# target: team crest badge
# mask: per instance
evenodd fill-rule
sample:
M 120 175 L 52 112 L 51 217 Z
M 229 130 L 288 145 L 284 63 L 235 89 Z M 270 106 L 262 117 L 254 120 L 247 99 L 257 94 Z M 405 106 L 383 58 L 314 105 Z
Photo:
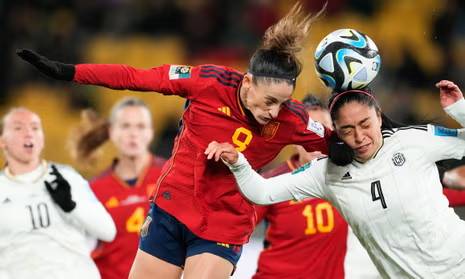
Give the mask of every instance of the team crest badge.
M 183 79 L 190 78 L 191 76 L 191 72 L 192 68 L 191 66 L 179 65 L 171 65 L 169 71 L 169 79 L 172 80 L 179 79 Z
M 144 223 L 141 228 L 140 233 L 141 237 L 146 237 L 148 234 L 148 230 L 150 226 L 152 219 L 150 216 L 147 216 L 144 222 Z
M 393 155 L 392 160 L 395 166 L 402 166 L 405 162 L 406 161 L 405 156 L 401 153 L 397 153 Z
M 269 140 L 273 138 L 275 135 L 279 127 L 280 123 L 275 121 L 272 121 L 263 126 L 263 127 L 261 131 L 261 135 L 266 139 L 264 140 Z

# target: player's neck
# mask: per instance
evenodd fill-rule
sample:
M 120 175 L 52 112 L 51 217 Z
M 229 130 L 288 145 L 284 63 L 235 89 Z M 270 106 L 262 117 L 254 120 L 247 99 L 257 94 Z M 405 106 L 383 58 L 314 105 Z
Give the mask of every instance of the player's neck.
M 31 172 L 37 169 L 40 165 L 42 161 L 40 158 L 35 159 L 37 160 L 33 160 L 29 162 L 20 162 L 16 160 L 9 160 L 7 165 L 5 169 L 5 171 L 9 172 L 11 175 L 15 176 L 20 175 Z
M 145 168 L 149 163 L 151 159 L 152 155 L 148 152 L 142 155 L 134 157 L 126 156 L 119 156 L 118 161 L 114 169 L 117 176 L 124 180 L 132 179 L 138 177 Z
M 247 101 L 247 95 L 248 91 L 241 83 L 241 86 L 239 90 L 239 98 L 240 104 L 238 105 L 241 105 L 243 109 L 249 110 L 248 109 L 247 104 L 246 99 Z

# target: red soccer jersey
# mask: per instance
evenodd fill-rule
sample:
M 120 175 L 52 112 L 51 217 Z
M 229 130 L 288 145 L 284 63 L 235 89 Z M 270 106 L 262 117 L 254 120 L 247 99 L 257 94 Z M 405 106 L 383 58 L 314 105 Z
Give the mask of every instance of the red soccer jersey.
M 277 118 L 265 126 L 260 125 L 246 113 L 239 98 L 239 90 L 241 85 L 243 74 L 233 69 L 221 66 L 207 65 L 192 67 L 188 66 L 166 65 L 146 70 L 141 70 L 122 65 L 77 64 L 74 81 L 85 84 L 95 84 L 117 89 L 128 89 L 160 92 L 166 95 L 179 95 L 189 100 L 182 118 L 182 127 L 176 139 L 172 154 L 157 183 L 157 188 L 153 195 L 154 201 L 157 205 L 175 217 L 199 237 L 209 240 L 232 244 L 242 244 L 248 241 L 256 222 L 254 207 L 243 198 L 238 190 L 233 175 L 223 163 L 207 160 L 204 152 L 210 141 L 229 142 L 235 145 L 247 158 L 254 169 L 259 169 L 272 160 L 284 146 L 293 143 L 302 145 L 308 150 L 319 150 L 327 154 L 326 139 L 330 132 L 318 123 L 311 120 L 302 104 L 295 101 L 289 101 L 284 104 Z
M 116 279 L 127 278 L 138 247 L 140 226 L 141 228 L 149 208 L 149 202 L 148 198 L 155 185 L 160 173 L 165 160 L 160 158 L 153 157 L 150 163 L 138 178 L 135 186 L 129 186 L 114 173 L 113 168 L 110 168 L 101 175 L 92 180 L 90 184 L 92 189 L 97 197 L 104 205 L 114 220 L 117 230 L 116 238 L 111 242 L 101 242 L 93 253 L 93 257 L 98 267 L 103 279 Z
M 259 256 L 257 272 L 252 279 L 265 279 L 290 278 L 294 279 L 313 278 L 331 279 L 344 278 L 344 260 L 346 255 L 348 226 L 337 210 L 324 200 L 314 198 L 300 201 L 289 201 L 267 206 L 257 206 L 257 212 L 259 220 L 264 219 L 268 222 L 265 238 L 265 248 Z M 298 166 L 298 162 L 294 156 L 293 159 L 264 174 L 265 178 L 289 172 Z

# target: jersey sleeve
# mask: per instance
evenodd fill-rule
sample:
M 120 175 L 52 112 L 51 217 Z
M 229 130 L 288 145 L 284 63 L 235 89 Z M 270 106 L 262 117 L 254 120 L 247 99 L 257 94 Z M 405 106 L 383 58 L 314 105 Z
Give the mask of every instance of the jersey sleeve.
M 421 148 L 425 158 L 430 162 L 435 162 L 447 159 L 461 159 L 465 154 L 465 129 L 451 129 L 440 126 L 430 125 L 420 126 L 414 129 L 410 129 L 410 133 L 406 135 L 406 140 L 410 141 L 412 144 L 417 145 Z
M 80 226 L 84 228 L 87 233 L 96 238 L 105 241 L 112 241 L 116 234 L 116 228 L 112 218 L 103 206 L 97 199 L 91 189 L 87 181 L 80 175 L 70 167 L 62 167 L 61 171 L 66 180 L 71 184 L 72 198 L 76 203 L 76 208 L 69 214 L 73 220 L 77 221 Z
M 73 81 L 77 83 L 104 86 L 112 89 L 142 91 L 149 91 L 158 92 L 167 95 L 177 95 L 186 98 L 194 98 L 196 90 L 195 90 L 199 75 L 200 67 L 196 67 L 181 65 L 164 65 L 148 69 L 139 69 L 127 65 L 117 64 L 77 64 L 76 71 Z
M 451 105 L 445 108 L 444 109 L 447 114 L 455 120 L 463 127 L 465 127 L 465 101 L 463 98 Z
M 450 189 L 448 188 L 443 188 L 443 193 L 447 198 L 449 201 L 449 205 L 452 207 L 465 206 L 465 191 L 461 190 Z
M 254 171 L 243 155 L 239 152 L 239 159 L 235 164 L 231 165 L 226 163 L 235 176 L 240 192 L 249 200 L 253 203 L 261 205 L 273 204 L 292 199 L 299 200 L 309 197 L 317 197 L 322 198 L 324 195 L 323 191 L 324 179 L 324 170 L 322 164 L 317 161 L 311 162 L 305 165 L 291 173 L 284 174 L 266 179 Z M 314 162 L 317 167 L 309 168 Z

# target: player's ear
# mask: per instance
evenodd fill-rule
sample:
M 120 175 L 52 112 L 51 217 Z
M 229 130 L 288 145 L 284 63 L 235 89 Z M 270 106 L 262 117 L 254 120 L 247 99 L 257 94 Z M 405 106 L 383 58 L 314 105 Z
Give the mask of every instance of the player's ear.
M 243 88 L 246 90 L 248 90 L 252 85 L 253 80 L 251 79 L 253 79 L 253 75 L 249 73 L 246 73 L 244 76 L 242 83 Z

